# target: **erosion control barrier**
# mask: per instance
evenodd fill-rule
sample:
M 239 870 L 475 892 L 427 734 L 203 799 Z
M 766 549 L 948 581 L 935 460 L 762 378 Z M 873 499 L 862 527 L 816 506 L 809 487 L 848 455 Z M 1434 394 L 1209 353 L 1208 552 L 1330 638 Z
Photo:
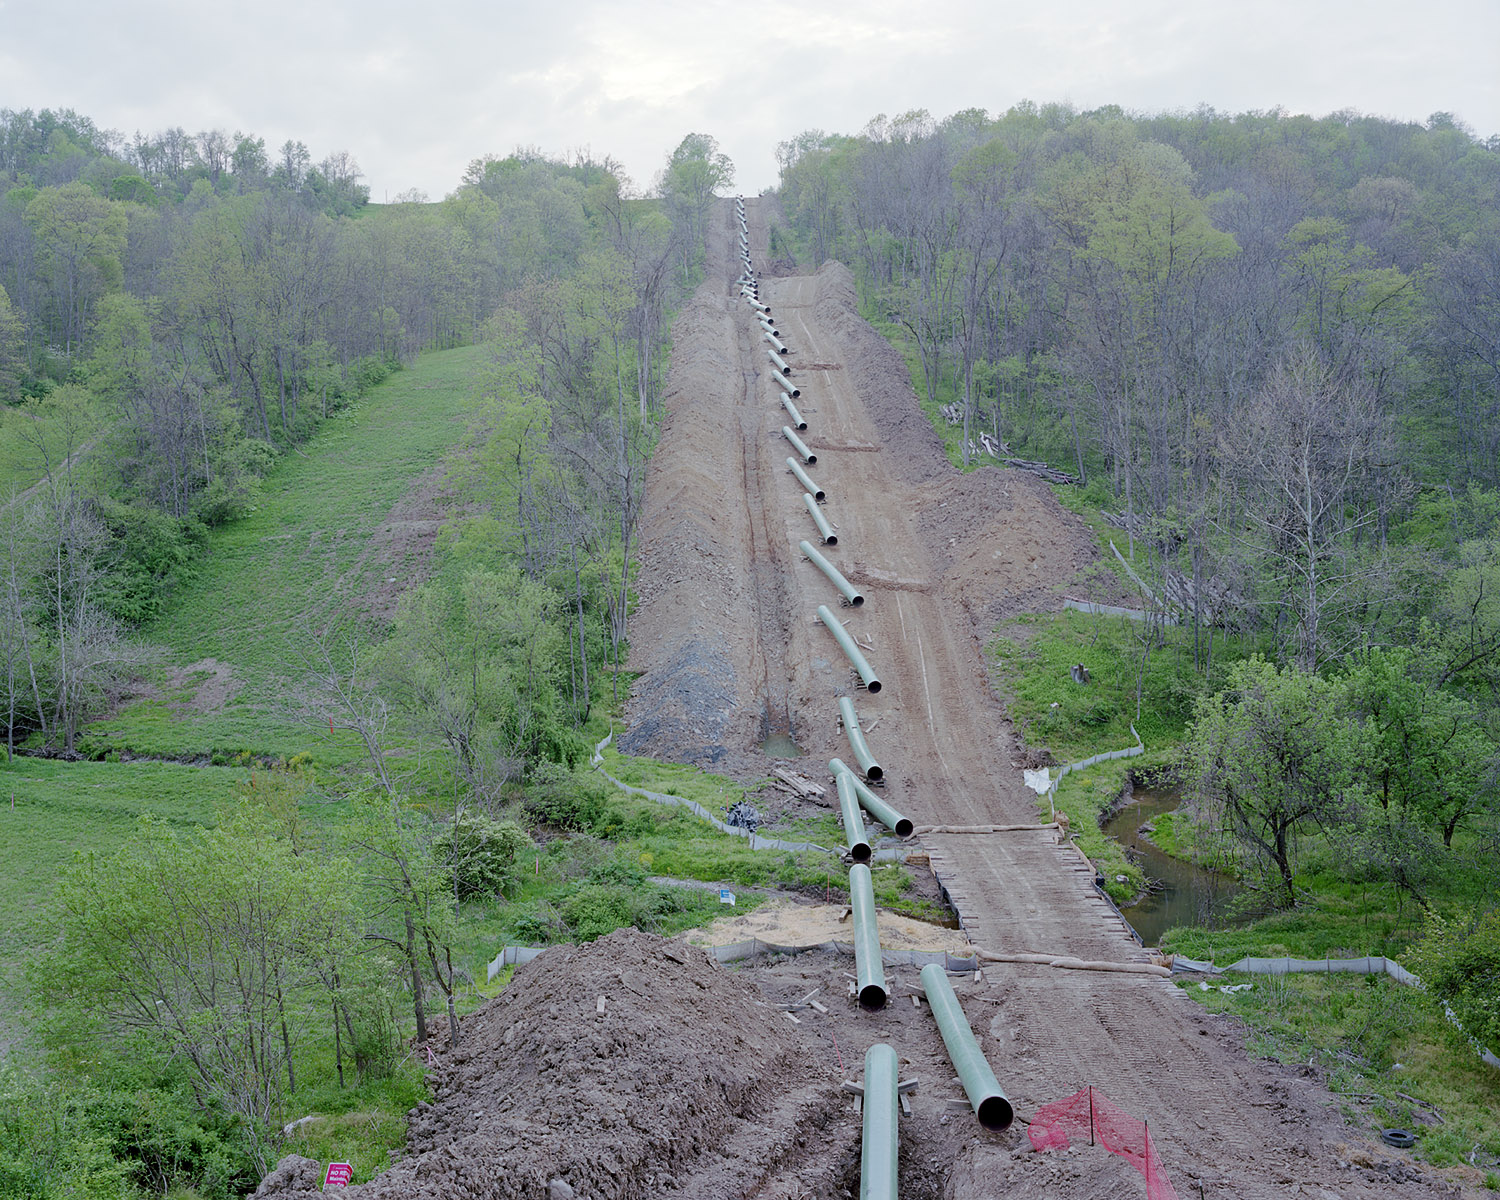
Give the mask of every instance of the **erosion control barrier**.
M 1396 961 L 1382 956 L 1369 956 L 1362 958 L 1311 960 L 1287 957 L 1269 958 L 1245 957 L 1221 970 L 1278 976 L 1295 973 L 1324 973 L 1385 974 L 1399 983 L 1424 991 L 1428 990 L 1422 980 Z M 1482 1061 L 1493 1068 L 1500 1069 L 1500 1059 L 1464 1029 L 1450 1005 L 1440 1000 L 1447 1019 L 1466 1039 Z M 1173 968 L 1222 973 L 1210 963 L 1196 963 L 1174 957 Z
M 783 407 L 792 419 L 795 426 L 798 430 L 807 430 L 807 423 L 794 404 L 790 396 L 782 395 L 781 402 Z
M 829 580 L 846 600 L 851 607 L 862 607 L 865 598 L 847 579 L 842 573 L 805 539 L 799 542 L 799 549 Z M 881 776 L 877 774 L 871 777 L 877 779 Z
M 914 823 L 879 796 L 862 781 L 855 774 L 841 759 L 835 758 L 829 761 L 829 768 L 836 781 L 841 774 L 848 774 L 852 780 L 857 798 L 864 809 L 872 816 L 903 839 L 911 837 L 914 831 Z
M 713 948 L 712 952 L 718 962 L 727 963 L 747 961 L 769 956 L 792 956 L 802 953 L 817 951 L 837 952 L 847 955 L 852 954 L 853 948 L 849 943 L 829 942 L 793 946 L 751 940 Z M 943 951 L 897 950 L 882 950 L 882 959 L 894 965 L 924 966 L 934 962 L 950 972 L 971 972 L 979 968 L 977 960 L 952 956 Z
M 845 696 L 837 698 L 842 721 L 852 750 L 867 780 L 873 782 L 882 780 L 884 771 L 869 749 L 860 726 L 852 698 Z
M 1147 1123 L 1120 1109 L 1096 1088 L 1089 1086 L 1066 1098 L 1043 1106 L 1036 1111 L 1028 1128 L 1028 1134 L 1033 1150 L 1066 1149 L 1074 1142 L 1087 1138 L 1090 1145 L 1098 1144 L 1110 1153 L 1123 1158 L 1144 1176 L 1148 1200 L 1178 1200 L 1149 1135 Z
M 788 426 L 782 426 L 783 435 L 797 451 L 808 465 L 814 465 L 817 461 L 816 454 L 806 446 Z
M 1085 769 L 1102 762 L 1141 755 L 1144 751 L 1144 744 L 1132 723 L 1129 727 L 1137 742 L 1136 746 L 1098 754 L 1081 761 L 1062 765 L 1055 778 L 1049 779 L 1045 794 L 1049 800 L 1052 822 L 1056 820 L 1055 800 L 1058 787 L 1064 777 L 1073 772 Z
M 871 856 L 871 848 L 866 836 L 863 816 L 853 786 L 853 776 L 845 771 L 837 778 L 837 790 L 842 824 L 849 853 L 856 863 L 867 863 Z
M 948 1052 L 973 1109 L 982 1127 L 993 1132 L 1005 1131 L 1014 1119 L 1013 1108 L 998 1082 L 980 1047 L 964 1014 L 945 971 L 936 965 L 923 966 L 920 977 L 930 1007 Z
M 773 374 L 772 378 L 776 381 L 791 398 L 796 399 L 800 398 L 801 394 L 800 389 L 787 378 L 778 374 Z
M 773 350 L 767 350 L 767 357 L 782 375 L 787 376 L 791 375 L 791 367 Z
M 866 1052 L 863 1086 L 860 1200 L 897 1200 L 899 1136 L 898 1125 L 898 1067 L 896 1053 L 888 1043 L 876 1043 Z
M 882 685 L 873 668 L 835 614 L 825 605 L 819 605 L 816 611 L 818 617 L 830 631 L 870 693 L 879 693 Z
M 803 468 L 791 457 L 787 457 L 786 462 L 793 475 L 804 488 L 814 496 L 815 500 L 825 500 L 825 492 L 815 484 Z
M 850 868 L 849 881 L 855 940 L 856 976 L 858 1004 L 868 1011 L 878 1011 L 886 1006 L 888 995 L 881 952 L 871 872 L 867 865 L 857 864 Z
M 838 545 L 838 535 L 819 508 L 813 495 L 805 492 L 803 496 L 803 501 L 817 529 L 825 544 L 830 545 Z
M 836 953 L 847 956 L 854 954 L 852 943 L 826 942 L 794 945 L 773 943 L 752 939 L 704 949 L 720 964 L 730 964 L 757 960 L 769 957 L 792 957 L 803 953 L 820 952 Z M 882 949 L 882 960 L 892 965 L 922 967 L 935 963 L 949 973 L 973 972 L 981 966 L 977 958 L 958 957 L 943 951 Z M 549 947 L 529 947 L 509 945 L 489 965 L 488 979 L 492 980 L 506 965 L 525 965 Z

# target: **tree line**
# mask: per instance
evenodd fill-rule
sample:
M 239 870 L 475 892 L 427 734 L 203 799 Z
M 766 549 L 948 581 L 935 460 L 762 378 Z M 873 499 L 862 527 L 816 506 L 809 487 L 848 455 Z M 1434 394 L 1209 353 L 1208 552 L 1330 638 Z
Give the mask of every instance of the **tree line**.
M 1174 609 L 1202 681 L 1182 771 L 1205 819 L 1269 907 L 1298 902 L 1301 863 L 1314 855 L 1352 878 L 1375 878 L 1425 906 L 1439 880 L 1470 877 L 1496 849 L 1500 790 L 1500 146 L 1443 112 L 1414 124 L 1342 111 L 1318 118 L 1280 112 L 1142 114 L 1023 103 L 996 117 L 975 109 L 937 120 L 925 111 L 878 117 L 853 136 L 810 130 L 779 145 L 784 236 L 813 261 L 839 256 L 855 271 L 865 312 L 908 349 L 918 392 L 937 422 L 947 419 L 960 461 L 1041 460 L 1073 474 L 1085 500 L 1102 510 L 1143 585 L 1142 672 Z M 1479 930 L 1493 898 L 1475 891 L 1453 929 Z M 1214 660 L 1229 634 L 1261 656 L 1225 669 Z
M 581 156 L 564 163 L 530 149 L 474 159 L 451 195 L 436 204 L 409 193 L 390 206 L 370 206 L 357 163 L 341 151 L 314 165 L 305 145 L 289 141 L 273 157 L 253 135 L 174 130 L 126 139 L 73 112 L 1 111 L 0 117 L 0 433 L 44 479 L 4 510 L 9 586 L 0 614 L 10 735 L 38 730 L 48 748 L 71 753 L 79 723 L 114 682 L 140 664 L 125 634 L 156 616 L 194 567 L 212 529 L 246 511 L 265 472 L 332 415 L 422 350 L 471 344 L 494 336 L 497 311 L 532 310 L 522 335 L 553 360 L 542 393 L 595 388 L 595 349 L 607 342 L 619 393 L 612 434 L 591 427 L 597 415 L 557 403 L 557 425 L 591 425 L 574 465 L 596 476 L 588 505 L 572 501 L 568 521 L 593 549 L 569 554 L 579 565 L 572 610 L 577 614 L 586 562 L 619 557 L 610 593 L 612 642 L 618 657 L 645 445 L 639 434 L 660 389 L 668 312 L 693 274 L 693 247 L 708 200 L 694 167 L 710 152 L 695 143 L 664 171 L 652 197 L 638 196 L 616 162 Z M 574 277 L 582 271 L 603 288 L 600 301 Z M 534 569 L 540 542 L 532 537 L 525 562 Z M 576 630 L 568 645 L 586 649 L 587 633 Z M 563 291 L 588 304 L 560 307 Z
M 368 754 L 364 777 L 332 784 L 301 763 L 256 772 L 211 830 L 145 820 L 118 852 L 82 855 L 58 885 L 45 952 L 30 975 L 59 1071 L 46 1095 L 0 1082 L 38 1115 L 0 1123 L 0 1180 L 123 1196 L 189 1184 L 205 1195 L 241 1195 L 274 1160 L 290 1107 L 325 1089 L 417 1099 L 401 1071 L 403 1004 L 419 1039 L 459 1040 L 458 1003 L 469 979 L 461 905 L 502 903 L 538 827 L 587 828 L 603 797 L 570 776 L 594 702 L 613 696 L 628 629 L 636 528 L 659 409 L 671 312 L 701 275 L 701 235 L 714 192 L 733 169 L 710 138 L 692 134 L 668 161 L 650 196 L 636 196 L 614 163 L 553 162 L 533 150 L 476 159 L 446 201 L 332 215 L 284 187 L 241 192 L 230 169 L 211 196 L 202 176 L 149 215 L 92 188 L 100 215 L 162 221 L 150 291 L 94 276 L 81 346 L 17 358 L 9 430 L 41 466 L 42 481 L 5 510 L 4 640 L 10 737 L 65 753 L 112 681 L 150 665 L 151 649 L 130 631 L 163 610 L 214 526 L 237 518 L 262 474 L 358 393 L 422 348 L 481 342 L 467 448 L 452 476 L 462 502 L 440 542 L 430 577 L 379 627 L 346 613 L 287 649 L 302 717 L 355 735 Z M 330 783 L 341 804 L 337 829 L 309 825 L 306 806 Z M 416 741 L 441 748 L 404 771 L 393 749 Z M 122 553 L 117 529 L 139 529 L 155 549 Z M 16 309 L 41 329 L 53 312 Z M 442 1030 L 432 1022 L 432 995 L 447 1009 Z

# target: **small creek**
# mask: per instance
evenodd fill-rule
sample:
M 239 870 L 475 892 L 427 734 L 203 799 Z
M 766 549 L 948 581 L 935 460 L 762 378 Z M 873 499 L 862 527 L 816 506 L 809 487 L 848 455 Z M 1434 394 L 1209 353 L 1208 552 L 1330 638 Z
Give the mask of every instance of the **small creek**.
M 1204 925 L 1219 913 L 1238 888 L 1232 878 L 1167 855 L 1140 833 L 1141 827 L 1178 807 L 1181 797 L 1178 789 L 1137 789 L 1128 803 L 1103 825 L 1103 831 L 1121 843 L 1137 857 L 1148 877 L 1158 883 L 1157 889 L 1136 904 L 1121 909 L 1122 914 L 1147 946 L 1158 946 L 1165 931 L 1175 926 Z

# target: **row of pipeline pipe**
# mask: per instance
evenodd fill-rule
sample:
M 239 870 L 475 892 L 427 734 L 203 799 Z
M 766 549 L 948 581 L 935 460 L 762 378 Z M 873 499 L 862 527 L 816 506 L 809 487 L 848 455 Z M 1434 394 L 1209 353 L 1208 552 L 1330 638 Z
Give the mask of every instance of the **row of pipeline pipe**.
M 881 690 L 882 684 L 875 672 L 853 639 L 835 614 L 825 605 L 819 605 L 817 609 L 817 617 L 830 631 L 869 692 L 877 693 Z
M 899 812 L 864 783 L 841 759 L 834 758 L 829 761 L 830 771 L 836 782 L 841 775 L 849 775 L 857 799 L 864 810 L 903 839 L 911 837 L 914 832 L 914 824 L 912 820 Z
M 805 539 L 799 542 L 799 548 L 809 561 L 821 571 L 840 593 L 851 607 L 861 607 L 864 602 L 864 597 L 835 566 Z M 874 778 L 880 778 L 877 766 L 877 773 Z
M 848 880 L 854 929 L 857 1001 L 866 1012 L 882 1010 L 889 1001 L 869 862 L 873 853 L 865 823 L 865 812 L 903 839 L 913 835 L 913 822 L 876 794 L 848 765 L 835 757 L 827 764 L 834 778 L 847 854 L 853 861 Z M 895 1050 L 882 1042 L 866 1053 L 863 1090 L 860 1199 L 896 1200 L 898 1192 L 899 1110 L 899 1068 Z M 921 973 L 924 992 L 953 1065 L 981 1127 L 994 1133 L 1008 1129 L 1014 1118 L 1013 1109 L 984 1056 L 942 966 L 928 964 Z M 781 403 L 799 431 L 808 425 L 792 401 L 801 391 L 785 381 L 792 371 L 780 354 L 788 352 L 770 318 L 770 310 L 747 285 L 741 295 L 756 309 L 783 392 Z M 817 606 L 817 617 L 838 643 L 869 692 L 879 693 L 882 683 L 850 634 L 826 604 Z M 868 748 L 852 698 L 839 697 L 840 716 L 854 756 L 868 781 L 880 781 L 884 772 Z M 787 466 L 805 490 L 801 499 L 825 545 L 837 545 L 837 534 L 817 505 L 826 496 L 794 457 L 786 458 Z M 863 595 L 805 538 L 798 543 L 803 554 L 821 570 L 852 607 L 862 605 Z M 816 455 L 785 425 L 782 434 L 808 464 L 816 463 Z
M 883 769 L 870 751 L 860 726 L 852 698 L 842 695 L 838 700 L 841 719 L 852 751 L 864 774 L 867 781 L 874 783 L 883 779 Z
M 808 465 L 816 464 L 817 460 L 816 454 L 794 433 L 790 427 L 784 425 L 781 430 L 784 437 L 797 451 Z

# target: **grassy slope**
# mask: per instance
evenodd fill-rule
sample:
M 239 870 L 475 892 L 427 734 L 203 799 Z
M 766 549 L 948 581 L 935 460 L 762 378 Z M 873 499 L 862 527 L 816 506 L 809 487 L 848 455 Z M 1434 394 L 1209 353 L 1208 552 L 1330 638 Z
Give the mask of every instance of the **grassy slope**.
M 142 633 L 147 640 L 166 647 L 171 661 L 180 667 L 211 657 L 229 665 L 244 688 L 219 712 L 194 713 L 176 697 L 139 701 L 89 730 L 88 749 L 95 753 L 118 748 L 164 757 L 245 751 L 278 757 L 307 752 L 325 766 L 357 759 L 360 750 L 351 737 L 312 731 L 273 703 L 286 683 L 303 671 L 297 652 L 306 646 L 306 631 L 361 613 L 360 596 L 387 568 L 369 549 L 394 505 L 460 441 L 472 402 L 469 378 L 483 350 L 473 347 L 425 355 L 326 425 L 302 453 L 289 456 L 266 482 L 253 512 L 214 535 L 210 557 L 200 574 L 176 599 L 168 616 Z
M 141 636 L 165 648 L 170 662 L 180 665 L 209 657 L 228 663 L 245 687 L 221 712 L 198 713 L 191 707 L 191 687 L 137 703 L 94 724 L 80 743 L 99 755 L 122 748 L 159 756 L 205 756 L 217 747 L 243 748 L 282 757 L 309 750 L 319 764 L 337 765 L 360 757 L 353 739 L 306 728 L 268 703 L 272 685 L 295 672 L 287 653 L 308 618 L 352 608 L 377 565 L 363 558 L 373 533 L 404 492 L 462 438 L 471 395 L 468 379 L 480 350 L 470 348 L 423 357 L 330 423 L 302 454 L 290 455 L 270 477 L 253 514 L 214 534 L 211 557 L 198 577 L 177 596 L 170 615 Z M 183 826 L 208 822 L 245 788 L 250 772 L 243 766 L 207 767 L 147 762 L 72 763 L 22 758 L 0 769 L 0 894 L 11 917 L 0 937 L 0 990 L 13 989 L 20 963 L 40 933 L 36 919 L 58 875 L 79 851 L 112 852 L 146 811 Z

